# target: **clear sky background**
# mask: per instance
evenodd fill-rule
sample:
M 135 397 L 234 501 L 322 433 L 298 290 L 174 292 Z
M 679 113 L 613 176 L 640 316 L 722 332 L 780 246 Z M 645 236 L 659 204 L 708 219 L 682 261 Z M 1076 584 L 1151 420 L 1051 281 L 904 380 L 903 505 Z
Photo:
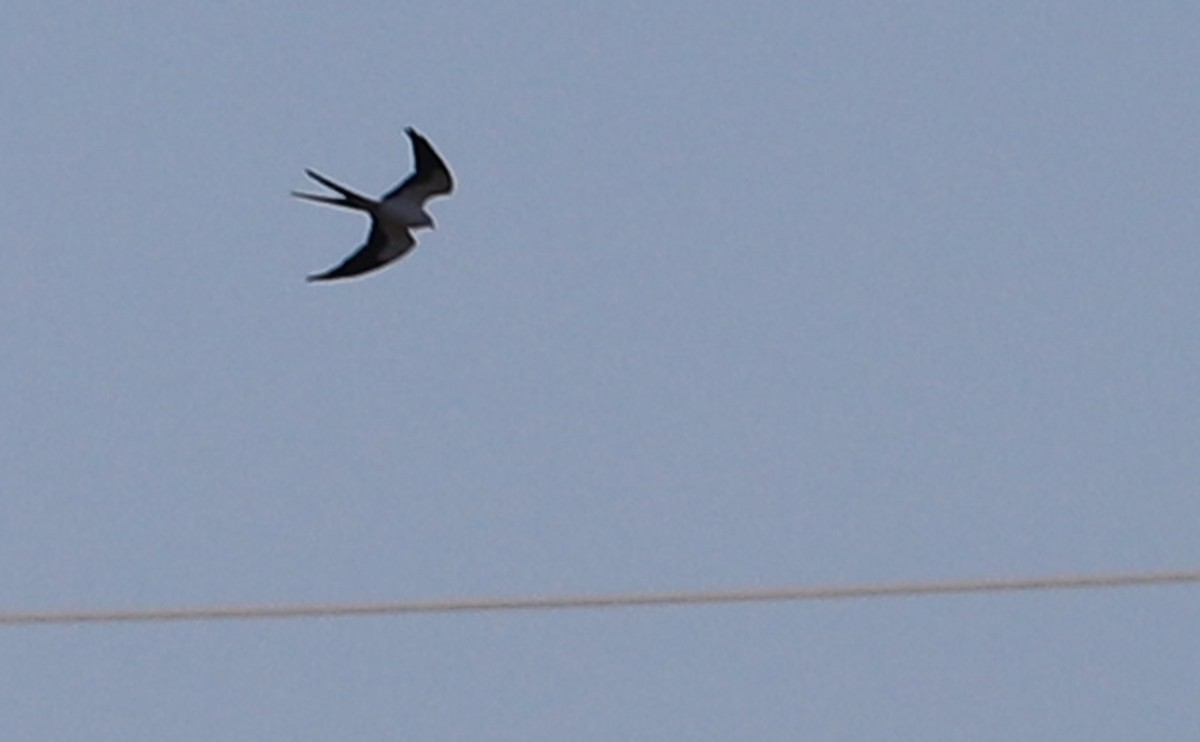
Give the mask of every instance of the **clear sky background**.
M 0 606 L 4 611 L 374 600 L 753 587 L 1187 568 L 1200 566 L 1200 125 L 1200 6 L 1192 3 L 990 2 L 56 3 L 7 2 L 0 42 L 1 269 L 0 274 Z M 469 739 L 1194 740 L 1200 725 L 1200 591 L 1180 588 L 600 611 L 0 629 L 0 738 L 50 740 Z M 303 276 L 336 264 L 363 241 L 364 217 L 291 199 L 309 166 L 366 193 L 382 194 L 410 171 L 406 124 L 424 132 L 450 163 L 460 188 L 430 207 L 439 224 L 405 260 L 362 280 L 309 286 Z

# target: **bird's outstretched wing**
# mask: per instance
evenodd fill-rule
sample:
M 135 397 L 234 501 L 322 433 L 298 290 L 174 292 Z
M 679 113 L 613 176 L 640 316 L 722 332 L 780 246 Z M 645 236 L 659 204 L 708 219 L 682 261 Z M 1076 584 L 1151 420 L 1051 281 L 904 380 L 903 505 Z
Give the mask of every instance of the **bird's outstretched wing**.
M 400 258 L 412 249 L 417 242 L 409 229 L 396 229 L 389 232 L 373 217 L 371 229 L 366 243 L 340 264 L 325 272 L 308 276 L 307 280 L 311 282 L 345 278 L 360 275 L 374 271 Z
M 413 174 L 384 196 L 383 201 L 397 197 L 410 198 L 420 203 L 434 196 L 449 194 L 454 188 L 453 176 L 445 163 L 426 138 L 409 126 L 405 132 L 411 141 L 415 166 Z

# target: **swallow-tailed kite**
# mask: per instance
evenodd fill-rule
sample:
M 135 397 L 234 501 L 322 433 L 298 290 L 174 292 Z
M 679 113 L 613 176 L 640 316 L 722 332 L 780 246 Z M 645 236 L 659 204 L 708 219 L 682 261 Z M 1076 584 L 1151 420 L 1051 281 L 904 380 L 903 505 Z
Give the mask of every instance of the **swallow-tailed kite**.
M 432 197 L 451 193 L 454 185 L 453 178 L 445 163 L 426 139 L 412 128 L 406 128 L 405 132 L 411 141 L 416 168 L 408 178 L 378 201 L 360 195 L 310 169 L 305 171 L 309 177 L 341 195 L 331 196 L 292 192 L 295 197 L 366 212 L 371 217 L 371 228 L 366 243 L 339 265 L 323 273 L 308 276 L 308 281 L 322 281 L 356 276 L 376 270 L 408 253 L 417 244 L 412 231 L 421 228 L 436 228 L 433 219 L 424 209 L 425 202 Z

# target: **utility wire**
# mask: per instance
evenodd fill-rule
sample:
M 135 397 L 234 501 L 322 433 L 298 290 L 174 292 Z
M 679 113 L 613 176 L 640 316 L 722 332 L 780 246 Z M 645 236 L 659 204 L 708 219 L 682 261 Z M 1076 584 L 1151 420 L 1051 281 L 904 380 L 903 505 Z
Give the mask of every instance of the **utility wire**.
M 112 623 L 300 618 L 494 612 L 674 605 L 690 605 L 928 596 L 943 594 L 983 593 L 1041 590 L 1092 589 L 1173 584 L 1200 582 L 1200 570 L 1185 571 L 1075 575 L 1006 579 L 987 579 L 802 587 L 756 588 L 722 590 L 531 597 L 502 597 L 358 603 L 263 605 L 28 612 L 0 612 L 0 625 Z

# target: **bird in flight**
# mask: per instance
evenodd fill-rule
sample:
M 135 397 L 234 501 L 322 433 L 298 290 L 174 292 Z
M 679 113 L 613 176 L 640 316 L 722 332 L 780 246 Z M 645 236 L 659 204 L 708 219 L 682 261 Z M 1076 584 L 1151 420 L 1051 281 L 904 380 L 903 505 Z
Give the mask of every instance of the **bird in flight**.
M 454 182 L 451 173 L 443 160 L 423 136 L 410 127 L 404 130 L 411 141 L 415 164 L 414 173 L 378 201 L 358 194 L 310 169 L 305 171 L 310 178 L 336 192 L 338 196 L 321 195 L 292 191 L 294 197 L 366 212 L 372 218 L 367 242 L 341 263 L 325 272 L 308 276 L 307 281 L 324 281 L 358 276 L 379 269 L 408 253 L 417 244 L 412 231 L 422 228 L 436 228 L 433 219 L 424 209 L 425 202 L 432 197 L 449 194 L 453 190 Z

